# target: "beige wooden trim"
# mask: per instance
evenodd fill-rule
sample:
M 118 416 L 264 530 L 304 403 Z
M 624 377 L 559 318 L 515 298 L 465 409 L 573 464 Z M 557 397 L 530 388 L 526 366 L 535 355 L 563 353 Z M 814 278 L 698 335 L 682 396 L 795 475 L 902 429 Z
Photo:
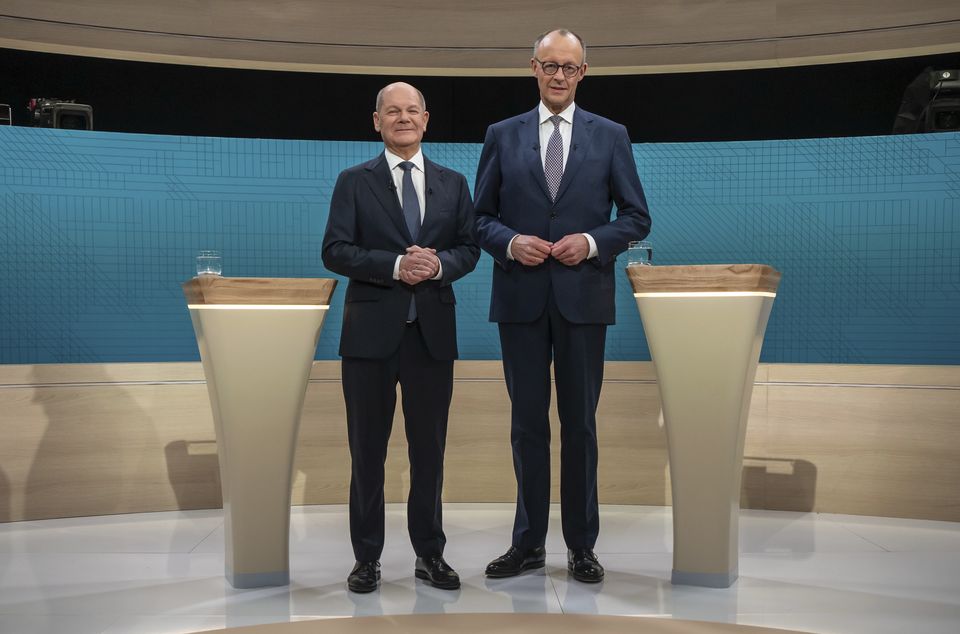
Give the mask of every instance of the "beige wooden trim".
M 530 73 L 528 67 L 478 67 L 402 66 L 284 62 L 161 54 L 81 46 L 51 44 L 0 36 L 0 47 L 37 52 L 121 60 L 194 66 L 289 72 L 397 76 L 413 75 L 425 76 L 518 77 L 528 77 Z M 624 65 L 600 64 L 591 63 L 589 69 L 590 76 L 614 76 L 748 70 L 871 61 L 953 53 L 960 51 L 960 43 L 948 42 L 868 51 L 783 57 L 757 55 L 745 60 L 714 61 L 718 58 L 706 46 L 700 53 L 704 60 L 681 63 L 676 56 L 665 50 L 662 63 L 633 63 Z
M 9 387 L 54 386 L 61 384 L 128 384 L 137 383 L 150 384 L 204 382 L 203 371 L 200 362 L 171 362 L 167 363 L 50 364 L 28 365 L 0 364 L 0 388 Z M 458 382 L 480 381 L 503 381 L 501 361 L 478 361 L 462 360 L 456 362 L 454 370 L 455 378 Z M 614 361 L 605 363 L 605 381 L 637 381 L 653 383 L 657 380 L 652 363 Z M 333 381 L 340 382 L 340 361 L 315 361 L 310 376 L 310 382 Z M 836 366 L 843 368 L 862 368 L 865 373 L 876 367 L 892 367 L 899 368 L 905 366 Z M 910 368 L 927 368 L 934 372 L 939 368 L 950 368 L 954 366 L 906 366 Z M 945 381 L 951 379 L 952 373 L 941 371 L 940 377 Z M 761 365 L 758 370 L 758 381 L 767 366 Z M 776 365 L 780 368 L 793 367 L 786 365 Z M 800 363 L 799 368 L 809 367 Z
M 57 0 L 46 2 L 8 0 L 0 11 L 0 45 L 27 50 L 153 62 L 286 71 L 404 75 L 528 76 L 531 41 L 545 27 L 544 16 L 555 10 L 555 2 L 535 0 L 521 4 L 505 0 L 478 3 L 462 0 L 414 5 L 398 14 L 388 0 L 353 3 L 340 0 L 293 0 L 276 7 L 249 0 L 156 3 L 145 0 Z M 892 0 L 874 0 L 866 11 L 861 3 L 839 3 L 826 0 L 688 0 L 682 3 L 655 4 L 615 0 L 564 7 L 565 23 L 585 37 L 588 47 L 589 74 L 626 74 L 730 70 L 858 61 L 960 51 L 960 10 L 948 0 L 921 0 L 908 4 Z
M 800 631 L 716 622 L 644 617 L 641 626 L 636 616 L 614 616 L 590 614 L 579 614 L 449 613 L 430 614 L 319 618 L 296 622 L 276 623 L 211 630 L 223 634 L 380 634 L 454 632 L 461 634 L 487 634 L 491 632 L 502 632 L 506 634 L 580 634 L 587 632 L 598 634 L 617 634 L 641 631 L 645 634 L 805 634 Z
M 635 293 L 644 293 L 667 292 L 673 293 L 704 292 L 756 292 L 775 293 L 781 277 L 781 273 L 769 266 L 760 264 L 714 264 L 710 265 L 653 266 L 628 266 L 626 270 L 628 278 Z
M 141 383 L 159 384 L 164 383 L 204 382 L 203 370 L 199 362 L 175 362 L 173 363 L 117 363 L 95 364 L 46 364 L 26 365 L 0 364 L 0 389 L 14 387 L 47 387 L 65 384 L 98 385 Z
M 181 284 L 188 304 L 195 305 L 329 305 L 330 299 L 337 285 L 337 280 L 316 278 L 252 278 L 224 277 L 217 275 L 197 276 Z
M 767 380 L 772 384 L 800 383 L 815 386 L 820 385 L 878 387 L 943 387 L 953 389 L 960 389 L 960 367 L 949 365 L 912 365 L 908 366 L 879 364 L 864 365 L 848 364 L 765 364 L 769 374 Z
M 214 507 L 220 504 L 218 463 L 208 396 L 199 363 L 152 363 L 148 364 L 0 365 L 0 510 L 0 521 L 55 517 Z M 958 366 L 762 364 L 758 370 L 746 441 L 742 499 L 743 507 L 874 515 L 960 521 L 960 370 Z M 600 445 L 600 499 L 603 504 L 670 504 L 666 442 L 659 416 L 659 397 L 652 363 L 608 362 L 598 418 Z M 446 502 L 511 502 L 516 498 L 509 444 L 509 408 L 500 361 L 465 361 L 456 363 L 445 478 Z M 294 473 L 294 503 L 346 503 L 349 465 L 338 361 L 315 362 L 306 396 Z M 409 483 L 401 420 L 397 420 L 386 467 L 388 501 L 403 501 Z M 557 489 L 558 442 L 553 445 L 554 485 Z M 553 438 L 560 438 L 554 409 Z

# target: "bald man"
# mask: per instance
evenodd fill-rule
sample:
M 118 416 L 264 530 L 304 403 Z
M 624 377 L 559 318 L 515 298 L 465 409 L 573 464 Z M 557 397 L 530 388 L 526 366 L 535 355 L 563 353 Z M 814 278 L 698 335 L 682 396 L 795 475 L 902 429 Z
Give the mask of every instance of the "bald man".
M 587 69 L 584 41 L 570 30 L 554 30 L 537 37 L 529 67 L 539 86 L 540 103 L 533 110 L 489 126 L 479 162 L 475 193 L 478 244 L 495 259 L 489 320 L 498 322 L 507 390 L 512 404 L 511 438 L 518 493 L 511 548 L 487 566 L 488 577 L 507 577 L 544 566 L 550 495 L 550 434 L 551 364 L 555 379 L 561 438 L 561 508 L 563 533 L 568 549 L 568 570 L 576 580 L 589 583 L 601 582 L 605 572 L 593 550 L 599 531 L 596 412 L 602 384 L 606 327 L 615 322 L 615 257 L 649 232 L 650 218 L 625 127 L 577 107 L 573 99 Z
M 446 540 L 442 527 L 443 458 L 453 382 L 453 361 L 458 357 L 453 283 L 474 269 L 480 253 L 472 238 L 474 212 L 465 176 L 427 160 L 420 147 L 429 118 L 422 93 L 407 83 L 394 83 L 383 88 L 378 94 L 372 122 L 384 141 L 384 151 L 372 160 L 342 171 L 333 192 L 322 250 L 323 264 L 331 271 L 348 277 L 340 345 L 343 390 L 352 463 L 349 507 L 351 539 L 357 562 L 348 577 L 348 589 L 362 593 L 377 590 L 381 577 L 379 560 L 384 544 L 384 465 L 396 403 L 396 385 L 400 385 L 410 465 L 410 490 L 408 500 L 408 532 L 416 555 L 415 576 L 436 587 L 451 590 L 461 587 L 459 577 L 442 557 Z

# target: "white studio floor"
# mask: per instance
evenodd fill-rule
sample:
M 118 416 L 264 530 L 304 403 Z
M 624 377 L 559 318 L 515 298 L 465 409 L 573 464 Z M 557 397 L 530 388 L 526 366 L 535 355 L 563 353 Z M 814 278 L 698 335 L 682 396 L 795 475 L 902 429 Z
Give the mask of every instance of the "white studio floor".
M 740 579 L 728 590 L 678 586 L 670 584 L 672 528 L 669 507 L 601 506 L 601 534 L 596 550 L 608 573 L 602 585 L 584 585 L 567 578 L 558 507 L 552 511 L 546 570 L 532 571 L 514 579 L 488 580 L 482 574 L 486 563 L 508 547 L 514 506 L 506 504 L 446 504 L 447 559 L 460 574 L 464 585 L 457 593 L 435 589 L 413 578 L 414 556 L 406 536 L 404 505 L 388 505 L 382 588 L 368 596 L 348 593 L 344 582 L 353 562 L 345 506 L 293 507 L 291 526 L 291 586 L 235 591 L 225 580 L 222 512 L 218 510 L 138 514 L 0 524 L 0 631 L 4 634 L 176 633 L 315 618 L 389 614 L 485 612 L 595 613 L 714 621 L 842 634 L 898 632 L 955 634 L 960 631 L 960 523 L 787 512 L 742 511 Z

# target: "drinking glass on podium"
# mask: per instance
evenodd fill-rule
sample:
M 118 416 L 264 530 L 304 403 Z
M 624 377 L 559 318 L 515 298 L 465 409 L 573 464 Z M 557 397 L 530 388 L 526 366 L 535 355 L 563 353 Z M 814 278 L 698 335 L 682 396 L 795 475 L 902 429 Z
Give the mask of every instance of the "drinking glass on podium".
M 632 241 L 628 243 L 627 256 L 627 266 L 642 265 L 652 265 L 652 244 L 648 241 Z
M 197 276 L 205 276 L 209 275 L 216 276 L 220 276 L 222 272 L 222 259 L 219 251 L 213 250 L 199 250 L 196 260 L 197 270 Z

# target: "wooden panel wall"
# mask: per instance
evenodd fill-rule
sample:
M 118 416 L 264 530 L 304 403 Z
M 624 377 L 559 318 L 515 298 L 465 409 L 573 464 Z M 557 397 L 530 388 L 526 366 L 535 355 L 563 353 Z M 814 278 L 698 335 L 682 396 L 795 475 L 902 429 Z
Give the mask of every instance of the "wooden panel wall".
M 560 11 L 554 1 L 462 0 L 410 3 L 399 13 L 391 1 L 298 0 L 270 3 L 254 0 L 220 0 L 164 2 L 145 0 L 6 0 L 0 19 L 0 47 L 155 62 L 313 72 L 436 75 L 527 75 L 532 40 L 544 29 L 561 24 L 580 33 L 588 43 L 590 74 L 656 73 L 769 67 L 877 59 L 960 51 L 960 11 L 955 0 L 872 0 L 868 3 L 821 0 L 686 0 L 682 2 L 637 2 L 621 0 L 564 4 Z
M 221 505 L 216 447 L 206 390 L 199 363 L 0 366 L 0 521 L 180 509 L 210 508 Z M 742 496 L 743 507 L 873 515 L 960 521 L 960 366 L 923 366 L 760 365 L 747 435 Z M 659 420 L 659 398 L 650 363 L 608 363 L 599 417 L 601 503 L 663 505 L 670 503 L 666 442 Z M 512 502 L 515 492 L 509 443 L 509 407 L 499 362 L 459 362 L 457 368 L 446 463 L 445 501 L 454 502 Z M 346 502 L 349 464 L 338 362 L 317 362 L 309 384 L 295 465 L 293 502 L 313 504 Z M 401 421 L 397 421 L 387 467 L 387 497 L 391 502 L 405 499 L 408 480 Z M 558 445 L 553 443 L 555 496 Z

